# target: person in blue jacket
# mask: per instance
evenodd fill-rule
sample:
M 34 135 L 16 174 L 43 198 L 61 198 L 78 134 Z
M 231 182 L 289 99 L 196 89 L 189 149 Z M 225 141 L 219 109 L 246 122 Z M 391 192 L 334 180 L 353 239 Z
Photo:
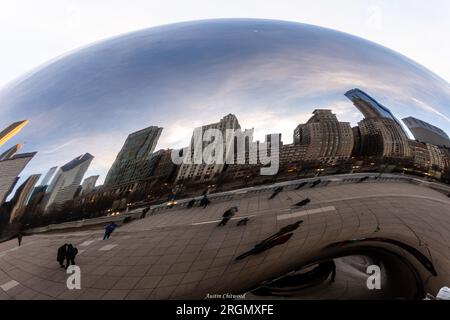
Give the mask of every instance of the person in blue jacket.
M 109 239 L 109 238 L 112 233 L 118 226 L 115 222 L 110 222 L 112 223 L 107 224 L 105 228 L 105 234 L 103 240 Z

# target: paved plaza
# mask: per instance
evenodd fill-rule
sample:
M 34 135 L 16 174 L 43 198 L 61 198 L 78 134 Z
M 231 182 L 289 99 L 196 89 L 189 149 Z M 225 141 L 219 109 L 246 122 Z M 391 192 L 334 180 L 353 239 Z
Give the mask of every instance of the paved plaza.
M 436 293 L 440 287 L 450 284 L 450 199 L 444 194 L 427 187 L 412 183 L 380 181 L 303 188 L 298 190 L 287 188 L 269 201 L 270 192 L 264 192 L 213 202 L 205 209 L 196 206 L 190 209 L 183 207 L 168 208 L 121 226 L 104 242 L 102 229 L 36 234 L 24 237 L 20 248 L 15 240 L 0 243 L 0 299 L 204 299 L 207 294 L 238 293 L 246 292 L 261 283 L 324 257 L 330 257 L 339 253 L 334 244 L 350 240 L 369 239 L 367 245 L 388 249 L 406 258 L 417 271 L 427 292 Z M 75 262 L 81 269 L 81 290 L 68 290 L 66 284 L 67 275 L 56 261 L 56 250 L 64 243 L 72 243 L 80 250 Z M 254 247 L 257 243 L 298 220 L 304 221 L 287 242 L 255 255 L 236 261 L 236 257 Z M 324 294 L 311 295 L 307 298 L 341 299 L 353 287 L 362 287 L 355 279 L 339 278 L 338 272 L 335 284 Z M 217 227 L 223 213 L 234 205 L 240 209 L 225 227 Z M 412 247 L 432 263 L 435 275 L 410 251 Z M 296 203 L 306 198 L 312 199 L 305 207 L 294 207 Z M 237 226 L 237 221 L 245 217 L 249 218 L 247 225 Z M 384 244 L 377 239 L 389 239 Z

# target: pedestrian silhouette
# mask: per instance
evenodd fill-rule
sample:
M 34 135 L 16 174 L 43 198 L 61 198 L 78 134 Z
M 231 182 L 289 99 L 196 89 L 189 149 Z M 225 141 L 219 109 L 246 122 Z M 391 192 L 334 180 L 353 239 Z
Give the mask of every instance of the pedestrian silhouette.
M 191 208 L 193 207 L 196 201 L 197 200 L 193 199 L 189 201 L 186 208 L 190 209 Z
M 200 204 L 201 207 L 205 208 L 209 205 L 210 201 L 207 196 L 208 195 L 203 195 L 205 196 L 201 199 Z
M 295 189 L 296 190 L 298 190 L 305 186 L 307 183 L 308 182 L 303 182 L 299 184 Z
M 143 209 L 141 214 L 140 218 L 143 219 L 147 216 L 146 215 L 150 209 L 150 207 L 147 207 Z
M 246 218 L 242 219 L 237 222 L 237 226 L 247 225 L 247 223 L 249 220 L 249 218 Z
M 296 202 L 296 206 L 302 207 L 303 206 L 307 205 L 311 200 L 308 198 L 305 199 L 297 203 Z
M 225 212 L 222 217 L 223 217 L 222 221 L 217 225 L 219 226 L 225 226 L 228 222 L 235 214 L 238 210 L 239 209 L 235 206 L 225 211 Z
M 105 226 L 105 232 L 103 240 L 109 239 L 109 238 L 112 233 L 118 226 L 115 222 L 111 222 Z
M 23 236 L 21 232 L 20 231 L 17 235 L 18 242 L 18 246 L 21 246 Z
M 310 188 L 314 188 L 315 187 L 322 182 L 321 181 L 319 178 L 318 180 L 314 181 L 311 186 Z
M 304 223 L 303 222 L 303 220 L 299 220 L 299 221 L 281 228 L 280 229 L 278 232 L 260 242 L 262 243 L 270 241 L 284 234 L 292 232 L 299 228 L 300 224 Z
M 283 187 L 279 186 L 281 187 L 277 187 L 269 198 L 269 200 L 273 199 L 274 198 L 282 191 L 283 191 Z
M 75 258 L 78 253 L 78 249 L 72 246 L 74 245 L 70 244 L 67 246 L 66 259 L 66 270 L 69 266 L 70 265 L 76 265 L 75 260 Z
M 276 246 L 280 245 L 285 243 L 292 237 L 293 233 L 287 233 L 289 234 L 284 234 L 277 237 L 271 240 L 261 242 L 254 246 L 254 248 L 246 252 L 235 258 L 236 261 L 241 260 L 251 255 L 257 255 Z
M 369 176 L 365 176 L 365 177 L 360 178 L 358 182 L 360 183 L 365 181 L 369 179 L 370 177 Z
M 68 244 L 67 243 L 58 248 L 57 255 L 57 260 L 60 265 L 61 268 L 64 268 L 64 262 L 66 258 L 67 252 L 67 248 Z

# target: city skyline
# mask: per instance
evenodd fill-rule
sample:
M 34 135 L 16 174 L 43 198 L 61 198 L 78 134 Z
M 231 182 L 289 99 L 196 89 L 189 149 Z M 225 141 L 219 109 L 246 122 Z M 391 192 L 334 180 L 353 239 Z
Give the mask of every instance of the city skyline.
M 349 159 L 351 155 L 365 155 L 369 156 L 410 158 L 417 164 L 428 166 L 431 160 L 432 164 L 441 163 L 437 168 L 444 169 L 441 151 L 430 143 L 410 139 L 400 142 L 407 137 L 402 127 L 392 112 L 362 90 L 356 88 L 348 91 L 344 94 L 365 117 L 353 129 L 348 122 L 339 122 L 330 109 L 317 109 L 312 112 L 312 116 L 306 123 L 300 124 L 293 131 L 293 144 L 284 144 L 280 135 L 280 152 L 281 162 L 316 160 L 332 163 L 341 160 Z M 19 206 L 23 208 L 38 182 L 43 175 L 40 185 L 47 185 L 43 208 L 49 208 L 62 189 L 64 196 L 57 203 L 61 204 L 80 195 L 84 196 L 95 189 L 99 175 L 84 178 L 94 156 L 86 153 L 61 166 L 56 174 L 57 166 L 51 167 L 44 177 L 42 172 L 22 177 L 27 180 L 19 185 L 19 176 L 11 183 L 12 189 L 5 188 L 4 194 L 14 198 L 19 197 L 23 203 Z M 129 134 L 115 160 L 111 165 L 108 175 L 114 172 L 114 177 L 106 187 L 114 187 L 132 183 L 149 178 L 158 162 L 154 162 L 153 157 L 159 154 L 163 149 L 154 152 L 163 128 L 151 126 Z M 176 182 L 187 178 L 193 180 L 197 176 L 204 181 L 204 174 L 208 176 L 207 180 L 222 172 L 223 165 L 182 165 L 178 167 Z M 234 130 L 236 136 L 250 132 L 253 140 L 254 128 L 242 130 L 236 115 L 228 114 L 218 122 L 201 126 L 201 133 L 208 129 Z M 36 153 L 15 155 L 21 146 L 17 144 L 3 153 L 4 158 L 0 163 L 10 160 L 27 158 L 26 162 L 16 171 L 18 175 Z M 292 149 L 296 145 L 304 145 L 305 149 L 297 150 L 303 156 L 293 159 L 285 159 L 291 154 L 291 150 L 283 151 L 286 147 Z M 248 157 L 249 149 L 245 149 L 243 155 L 235 152 L 235 159 L 244 158 L 248 162 L 236 164 L 249 164 Z M 30 179 L 33 179 L 32 186 L 27 187 L 27 196 L 18 195 Z M 446 134 L 440 129 L 425 122 L 428 127 L 442 134 Z M 381 142 L 372 141 L 373 135 L 380 135 Z M 409 127 L 412 117 L 401 120 Z M 189 147 L 196 148 L 193 135 Z M 326 130 L 322 135 L 317 136 L 317 130 Z M 358 129 L 359 138 L 355 137 L 354 129 Z M 409 151 L 394 151 L 405 147 Z M 270 140 L 270 134 L 266 134 L 265 141 Z M 421 157 L 429 158 L 427 165 Z M 367 132 L 361 130 L 366 126 L 370 127 Z M 372 148 L 380 142 L 382 147 Z M 60 178 L 64 174 L 73 178 Z M 14 128 L 18 122 L 7 127 Z M 423 122 L 419 119 L 412 118 L 417 122 Z M 228 150 L 229 146 L 224 146 L 224 150 Z M 54 187 L 62 183 L 67 185 Z M 362 150 L 356 151 L 357 145 Z M 249 143 L 260 143 L 252 140 Z M 145 170 L 150 170 L 146 175 Z

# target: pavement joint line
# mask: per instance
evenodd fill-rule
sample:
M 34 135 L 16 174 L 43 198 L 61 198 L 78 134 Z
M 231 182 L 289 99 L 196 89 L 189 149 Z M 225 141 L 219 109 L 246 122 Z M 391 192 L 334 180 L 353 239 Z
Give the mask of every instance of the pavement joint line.
M 108 251 L 118 246 L 118 244 L 109 244 L 107 245 L 106 245 L 98 249 L 98 251 Z
M 8 282 L 7 282 L 0 286 L 1 289 L 6 292 L 7 291 L 17 286 L 18 284 L 19 286 L 19 282 L 15 281 L 16 280 L 12 280 Z
M 278 222 L 280 220 L 284 220 L 297 217 L 313 214 L 323 212 L 336 211 L 336 208 L 333 206 L 327 206 L 329 207 L 325 207 L 313 209 L 309 209 L 298 211 L 293 213 L 287 214 L 278 215 L 277 218 Z
M 93 240 L 87 240 L 80 244 L 80 246 L 88 246 L 96 241 L 95 239 Z

